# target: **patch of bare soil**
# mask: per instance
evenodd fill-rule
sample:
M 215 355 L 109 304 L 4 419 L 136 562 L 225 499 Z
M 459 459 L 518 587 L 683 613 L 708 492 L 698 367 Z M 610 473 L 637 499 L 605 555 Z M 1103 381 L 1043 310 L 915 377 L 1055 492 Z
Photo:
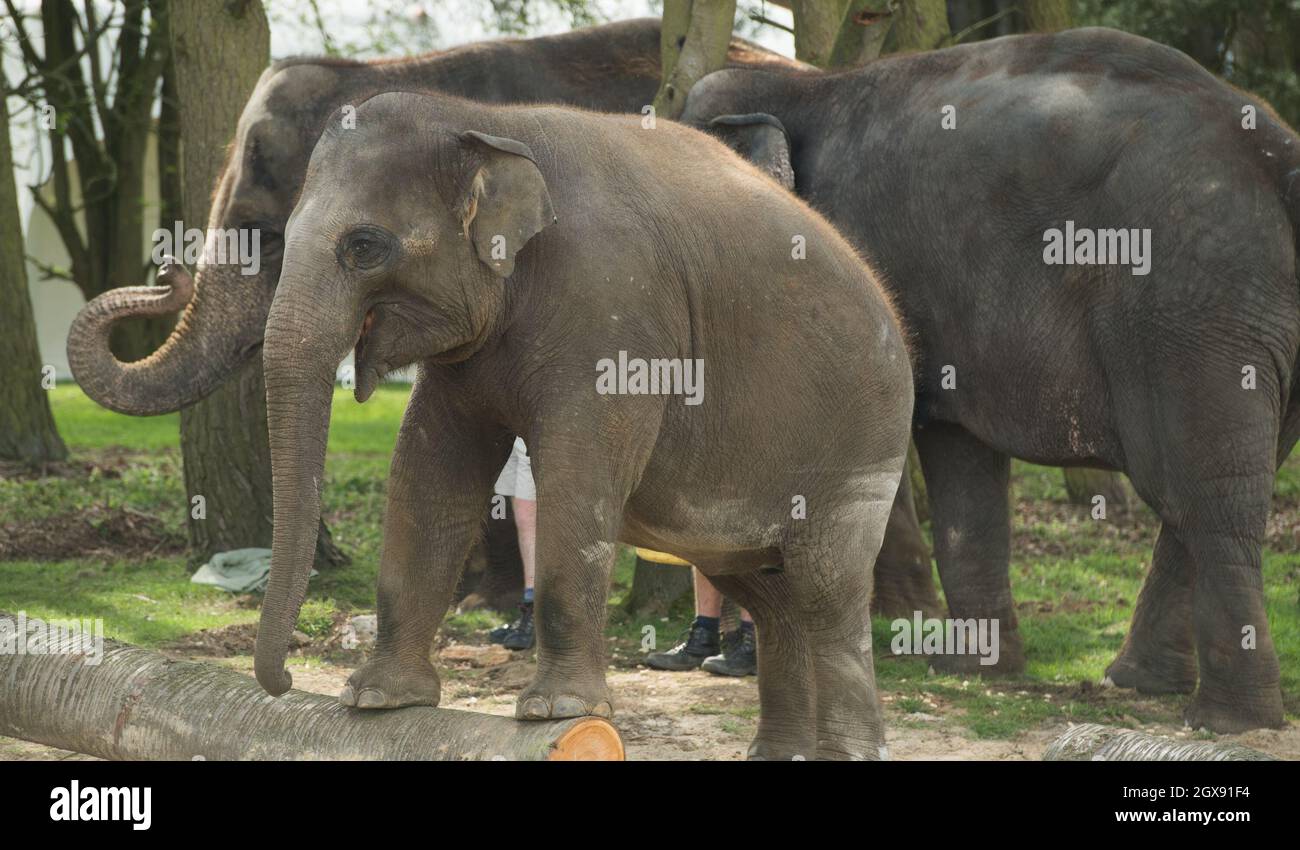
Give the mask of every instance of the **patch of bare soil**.
M 1149 512 L 1137 509 L 1127 510 L 1111 510 L 1106 521 L 1092 520 L 1087 508 L 1056 501 L 1018 499 L 1015 505 L 1012 526 L 1012 550 L 1019 559 L 1060 558 L 1078 554 L 1078 540 L 1054 530 L 1051 526 L 1079 527 L 1087 523 L 1088 538 L 1094 546 L 1110 545 L 1141 548 L 1153 546 L 1159 521 Z
M 187 541 L 179 533 L 168 530 L 157 517 L 125 508 L 97 506 L 78 512 L 0 524 L 0 560 L 60 560 L 76 558 L 94 558 L 106 560 L 135 559 L 184 553 Z
M 258 624 L 248 623 L 201 630 L 188 635 L 179 640 L 167 645 L 163 651 L 169 654 L 187 654 L 196 658 L 220 658 L 253 654 Z
M 1285 553 L 1300 553 L 1300 505 L 1275 503 L 1274 510 L 1270 516 L 1266 528 L 1265 546 L 1271 551 Z
M 1153 547 L 1160 523 L 1153 513 L 1140 507 L 1110 511 L 1107 521 L 1092 521 L 1088 508 L 1057 501 L 1018 499 L 1014 508 L 1012 551 L 1020 558 L 1060 558 L 1078 554 L 1078 539 L 1051 530 L 1052 525 L 1075 528 L 1087 525 L 1088 538 L 1094 546 L 1102 544 L 1119 544 L 1140 549 Z M 1300 504 L 1276 499 L 1266 529 L 1265 546 L 1269 551 L 1281 553 L 1300 553 Z
M 258 623 L 245 623 L 200 630 L 164 646 L 162 652 L 172 655 L 189 656 L 200 659 L 231 658 L 252 655 L 255 648 Z M 361 663 L 365 658 L 361 652 L 344 648 L 342 644 L 347 615 L 338 611 L 333 618 L 333 625 L 328 635 L 314 637 L 295 630 L 292 634 L 289 648 L 291 657 L 328 658 L 337 663 Z M 250 594 L 236 597 L 235 604 L 239 607 L 259 607 L 260 597 Z
M 20 481 L 47 478 L 82 479 L 93 477 L 109 479 L 118 479 L 128 462 L 123 455 L 106 455 L 94 460 L 77 460 L 49 462 L 38 464 L 29 464 L 20 462 L 0 460 L 0 480 Z

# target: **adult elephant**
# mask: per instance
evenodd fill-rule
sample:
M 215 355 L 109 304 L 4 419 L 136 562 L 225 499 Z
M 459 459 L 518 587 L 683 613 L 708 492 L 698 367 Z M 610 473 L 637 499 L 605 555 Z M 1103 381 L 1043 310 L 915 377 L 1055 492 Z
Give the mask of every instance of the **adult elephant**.
M 384 91 L 442 92 L 485 102 L 561 102 L 599 111 L 638 112 L 653 101 L 660 79 L 660 21 L 640 18 L 531 39 L 488 41 L 411 59 L 364 62 L 338 59 L 298 58 L 277 62 L 264 73 L 241 116 L 229 162 L 215 189 L 208 230 L 260 230 L 261 256 L 258 274 L 244 276 L 235 264 L 200 263 L 194 281 L 179 267 L 170 272 L 171 287 L 128 287 L 107 292 L 86 305 L 73 323 L 68 340 L 69 364 L 83 391 L 103 406 L 130 415 L 152 415 L 175 411 L 203 399 L 261 349 L 268 311 L 281 273 L 283 233 L 305 175 L 309 157 L 331 113 Z M 903 489 L 878 569 L 876 594 L 891 614 L 935 606 L 929 559 L 912 511 L 910 490 Z M 113 324 L 128 317 L 170 314 L 184 308 L 175 331 L 153 355 L 127 364 L 116 359 L 107 344 Z M 730 67 L 803 67 L 737 38 L 729 47 Z M 507 534 L 496 547 L 512 547 Z
M 1108 29 L 1083 29 L 1052 35 L 1019 36 L 874 62 L 847 74 L 727 69 L 704 78 L 689 94 L 684 120 L 707 125 L 775 170 L 792 169 L 799 194 L 833 221 L 881 270 L 918 345 L 915 438 L 927 484 L 938 566 L 953 617 L 999 619 L 1002 651 L 994 672 L 1019 673 L 1025 665 L 1009 578 L 1009 458 L 1125 471 L 1162 522 L 1153 562 L 1127 641 L 1107 674 L 1115 684 L 1151 692 L 1190 692 L 1201 683 L 1186 713 L 1190 724 L 1224 732 L 1283 724 L 1279 670 L 1265 615 L 1260 557 L 1275 471 L 1300 435 L 1300 404 L 1294 395 L 1300 327 L 1296 258 L 1298 139 L 1264 103 L 1225 84 L 1175 49 Z M 973 655 L 938 659 L 947 670 L 980 671 Z

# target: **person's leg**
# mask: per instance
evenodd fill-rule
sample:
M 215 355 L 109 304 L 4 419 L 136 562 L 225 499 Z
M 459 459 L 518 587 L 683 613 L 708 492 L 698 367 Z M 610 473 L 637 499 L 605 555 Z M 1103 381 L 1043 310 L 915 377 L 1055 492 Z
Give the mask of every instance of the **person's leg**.
M 520 609 L 521 613 L 519 619 L 511 625 L 510 630 L 502 639 L 502 645 L 511 650 L 526 650 L 534 647 L 536 641 L 533 623 L 533 609 L 536 567 L 536 538 L 537 500 L 515 496 L 512 500 L 524 577 L 524 589 Z
M 723 598 L 721 593 L 698 569 L 692 568 L 694 578 L 695 608 L 697 617 L 710 617 L 716 619 L 720 618 Z
M 520 552 L 524 575 L 524 602 L 531 602 L 535 585 L 537 504 L 535 500 L 516 497 L 512 499 Z
M 511 454 L 497 480 L 494 488 L 496 495 L 510 498 L 524 575 L 524 592 L 519 606 L 520 615 L 515 621 L 493 629 L 489 634 L 489 641 L 517 650 L 530 649 L 535 645 L 532 611 L 535 580 L 536 546 L 536 492 L 531 473 L 531 465 L 524 442 L 516 437 Z
M 739 677 L 757 674 L 757 641 L 754 624 L 751 615 L 747 609 L 739 607 L 739 623 L 735 629 L 722 636 L 720 642 L 721 652 L 704 660 L 701 665 L 701 669 L 715 675 Z
M 673 671 L 684 671 L 698 668 L 706 659 L 716 654 L 720 649 L 719 627 L 722 604 L 722 595 L 698 569 L 692 568 L 694 576 L 695 606 L 696 615 L 685 641 L 667 651 L 649 653 L 643 663 L 654 669 Z

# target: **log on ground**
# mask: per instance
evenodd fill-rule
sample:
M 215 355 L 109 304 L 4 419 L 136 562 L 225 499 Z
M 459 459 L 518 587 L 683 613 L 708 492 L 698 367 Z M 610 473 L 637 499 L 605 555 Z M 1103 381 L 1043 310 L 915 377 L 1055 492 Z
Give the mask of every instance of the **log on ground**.
M 342 706 L 335 698 L 293 690 L 279 698 L 269 697 L 251 677 L 211 664 L 171 660 L 157 653 L 106 639 L 101 653 L 83 646 L 78 635 L 67 634 L 46 644 L 18 636 L 24 652 L 0 652 L 0 735 L 115 760 L 623 760 L 624 748 L 616 729 L 602 718 L 589 717 L 543 722 L 523 722 L 506 717 L 431 707 L 363 711 Z M 19 619 L 0 611 L 0 630 L 13 634 Z
M 1203 741 L 1183 741 L 1149 735 L 1138 731 L 1113 728 L 1098 724 L 1081 724 L 1072 727 L 1050 744 L 1043 756 L 1044 761 L 1254 761 L 1276 760 L 1273 756 L 1241 745 Z

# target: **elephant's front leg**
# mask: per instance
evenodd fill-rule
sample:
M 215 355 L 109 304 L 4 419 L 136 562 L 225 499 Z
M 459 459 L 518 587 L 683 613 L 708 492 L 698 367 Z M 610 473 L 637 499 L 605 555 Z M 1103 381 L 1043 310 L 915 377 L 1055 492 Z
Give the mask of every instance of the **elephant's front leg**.
M 403 421 L 391 467 L 378 586 L 378 633 L 375 649 L 366 664 L 354 672 L 338 698 L 343 704 L 360 708 L 393 708 L 408 705 L 439 705 L 440 679 L 430 659 L 435 634 L 448 608 L 471 547 L 476 538 L 495 474 L 504 463 L 511 443 L 509 435 L 481 432 L 476 424 L 453 418 L 417 384 Z
M 609 581 L 617 550 L 616 541 L 623 509 L 622 498 L 612 495 L 592 496 L 590 487 L 547 480 L 549 459 L 542 456 L 538 483 L 538 527 L 536 588 L 535 592 L 538 668 L 534 681 L 519 697 L 515 713 L 519 719 L 532 720 L 590 715 L 612 716 L 612 705 L 605 682 L 606 654 L 604 632 Z

